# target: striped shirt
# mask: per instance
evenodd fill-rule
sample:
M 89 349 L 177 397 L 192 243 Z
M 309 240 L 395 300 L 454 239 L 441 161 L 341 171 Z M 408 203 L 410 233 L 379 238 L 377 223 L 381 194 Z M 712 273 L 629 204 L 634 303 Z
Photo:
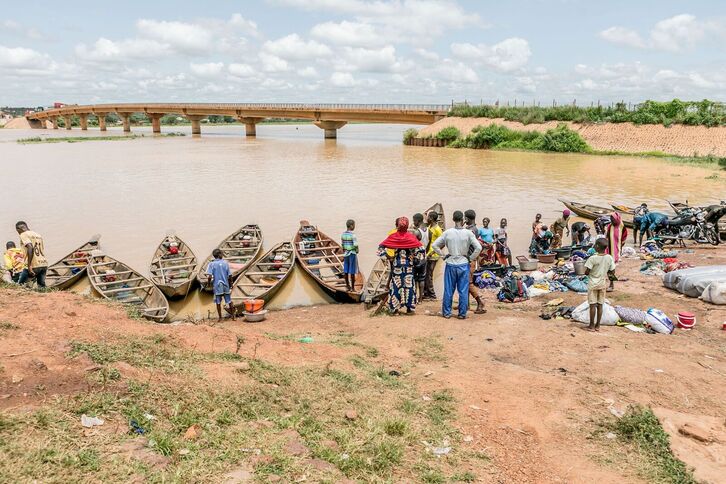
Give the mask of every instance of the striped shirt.
M 359 249 L 356 235 L 351 231 L 345 231 L 341 236 L 341 245 L 345 252 L 344 256 L 346 257 L 353 254 L 357 254 Z

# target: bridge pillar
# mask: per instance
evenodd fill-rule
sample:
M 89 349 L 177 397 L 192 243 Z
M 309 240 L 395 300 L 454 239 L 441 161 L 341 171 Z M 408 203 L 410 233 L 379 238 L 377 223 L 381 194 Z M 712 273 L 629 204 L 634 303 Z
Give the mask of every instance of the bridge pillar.
M 163 118 L 163 114 L 158 114 L 154 113 L 156 114 L 147 114 L 147 117 L 151 120 L 152 126 L 152 132 L 157 134 L 162 132 L 161 131 L 161 127 L 160 120 L 162 116 Z
M 130 119 L 131 113 L 119 113 L 117 114 L 121 117 L 123 124 L 123 132 L 127 133 L 131 132 L 130 121 Z
M 191 123 L 192 135 L 201 135 L 201 127 L 200 120 L 206 117 L 202 115 L 186 115 L 187 119 L 189 119 Z
M 348 123 L 345 121 L 315 121 L 314 124 L 320 128 L 324 130 L 324 139 L 337 139 L 337 130 Z
M 262 121 L 265 118 L 251 117 L 238 117 L 239 121 L 245 124 L 245 131 L 247 137 L 256 137 L 256 124 Z
M 72 128 L 72 117 L 69 115 L 65 115 L 67 116 L 64 116 L 65 129 L 67 130 L 71 130 Z
M 79 114 L 79 118 L 81 130 L 87 131 L 88 129 L 88 115 L 86 114 Z
M 52 125 L 52 129 L 58 129 L 58 118 L 54 116 L 50 118 Z
M 107 113 L 95 113 L 97 118 L 100 131 L 106 132 L 105 131 L 107 130 L 106 123 L 106 117 Z

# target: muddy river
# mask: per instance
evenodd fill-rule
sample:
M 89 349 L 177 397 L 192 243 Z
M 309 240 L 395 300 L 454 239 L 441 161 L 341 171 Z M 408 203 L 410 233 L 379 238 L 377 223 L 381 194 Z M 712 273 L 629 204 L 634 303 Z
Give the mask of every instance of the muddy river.
M 311 125 L 259 125 L 257 138 L 245 139 L 243 126 L 203 126 L 203 137 L 189 137 L 190 127 L 163 127 L 163 131 L 186 132 L 185 137 L 154 137 L 148 128 L 133 129 L 144 137 L 132 140 L 20 145 L 16 139 L 32 136 L 99 136 L 99 131 L 0 130 L 2 201 L 0 205 L 0 237 L 15 241 L 14 222 L 22 219 L 44 236 L 48 258 L 53 262 L 94 234 L 102 234 L 102 247 L 109 254 L 146 274 L 154 250 L 169 228 L 177 231 L 202 261 L 223 238 L 244 224 L 258 223 L 264 232 L 265 250 L 280 241 L 291 239 L 301 219 L 307 219 L 337 239 L 349 217 L 356 220 L 361 252 L 361 268 L 367 274 L 375 261 L 376 246 L 391 228 L 396 217 L 422 211 L 438 200 L 443 203 L 449 225 L 453 209 L 476 209 L 477 218 L 509 219 L 510 244 L 515 255 L 525 252 L 529 242 L 530 225 L 536 211 L 544 214 L 544 222 L 552 222 L 564 208 L 557 198 L 574 199 L 602 205 L 648 202 L 653 207 L 666 207 L 665 198 L 707 203 L 724 196 L 726 184 L 714 168 L 681 165 L 652 159 L 408 147 L 401 144 L 402 132 L 409 126 L 351 124 L 340 130 L 338 140 L 324 140 L 320 129 Z M 322 303 L 329 299 L 298 269 L 269 305 L 275 307 Z M 210 296 L 193 291 L 185 302 L 171 304 L 176 317 L 207 315 L 212 308 Z M 87 283 L 73 289 L 87 291 Z M 113 128 L 108 134 L 123 134 Z

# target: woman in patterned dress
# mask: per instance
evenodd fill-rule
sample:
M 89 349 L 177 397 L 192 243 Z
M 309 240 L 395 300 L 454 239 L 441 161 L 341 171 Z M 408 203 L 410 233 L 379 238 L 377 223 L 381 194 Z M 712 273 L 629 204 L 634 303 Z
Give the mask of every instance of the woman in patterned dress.
M 413 314 L 417 301 L 413 272 L 415 264 L 425 258 L 425 252 L 419 239 L 412 233 L 408 231 L 410 221 L 405 217 L 400 217 L 397 221 L 395 233 L 391 234 L 379 245 L 378 252 L 379 257 L 386 258 L 391 265 L 391 276 L 389 286 L 388 309 L 392 315 L 398 314 L 402 308 L 406 308 L 406 314 Z M 390 256 L 386 249 L 393 249 L 393 256 Z

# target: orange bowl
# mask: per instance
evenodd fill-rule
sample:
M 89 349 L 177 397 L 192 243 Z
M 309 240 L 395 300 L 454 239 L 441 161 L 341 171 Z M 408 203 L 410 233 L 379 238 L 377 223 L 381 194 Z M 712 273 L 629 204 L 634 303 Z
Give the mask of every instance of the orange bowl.
M 254 313 L 260 311 L 264 306 L 264 301 L 260 299 L 254 299 L 250 300 L 245 300 L 244 305 L 245 311 L 249 313 Z

